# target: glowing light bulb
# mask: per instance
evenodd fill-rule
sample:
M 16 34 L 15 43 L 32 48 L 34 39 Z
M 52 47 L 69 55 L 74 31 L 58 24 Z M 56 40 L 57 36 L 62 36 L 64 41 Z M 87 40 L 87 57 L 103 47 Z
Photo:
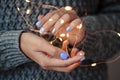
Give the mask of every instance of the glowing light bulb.
M 30 2 L 30 0 L 25 0 L 26 2 Z
M 59 39 L 60 41 L 64 41 L 63 40 L 60 36 Z
M 62 25 L 64 22 L 63 18 L 60 22 Z
M 67 6 L 66 5 L 65 10 L 72 10 L 72 7 L 71 6 Z
M 17 10 L 20 11 L 20 9 L 21 8 L 17 7 Z
M 82 28 L 82 24 L 81 24 L 77 26 L 77 29 L 81 29 Z
M 51 19 L 50 17 L 49 21 L 53 21 L 52 17 Z
M 117 34 L 120 38 L 120 33 L 118 33 Z
M 66 35 L 68 39 L 69 35 L 69 34 L 67 33 Z
M 32 10 L 28 9 L 26 10 L 26 14 L 30 14 L 30 11 Z
M 48 43 L 53 44 L 53 42 L 51 41 Z
M 60 34 L 60 37 L 65 37 L 65 36 L 64 32 L 63 34 Z
M 91 66 L 93 67 L 97 65 L 96 63 L 92 63 Z

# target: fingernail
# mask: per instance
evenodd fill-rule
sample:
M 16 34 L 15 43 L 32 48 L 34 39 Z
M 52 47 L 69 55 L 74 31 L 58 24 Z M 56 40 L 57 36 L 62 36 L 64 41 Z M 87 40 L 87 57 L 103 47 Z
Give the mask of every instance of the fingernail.
M 52 31 L 53 34 L 55 31 L 55 27 Z
M 42 21 L 37 21 L 36 24 L 36 26 L 40 26 L 41 22 Z
M 42 28 L 38 31 L 41 33 L 43 33 L 45 30 L 45 28 Z
M 82 57 L 80 60 L 82 63 L 85 59 L 85 57 Z
M 70 29 L 70 26 L 67 26 L 66 29 L 66 31 L 70 31 L 71 27 Z
M 64 60 L 66 60 L 68 57 L 67 53 L 62 52 L 60 55 L 60 58 Z

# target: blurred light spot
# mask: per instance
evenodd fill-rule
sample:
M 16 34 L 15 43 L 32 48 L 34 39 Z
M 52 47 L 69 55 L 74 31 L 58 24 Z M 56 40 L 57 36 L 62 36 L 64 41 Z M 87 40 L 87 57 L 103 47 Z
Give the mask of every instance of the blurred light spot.
M 30 2 L 30 0 L 25 0 L 26 2 Z
M 52 17 L 51 19 L 50 17 L 49 21 L 53 21 Z
M 59 40 L 62 41 L 63 41 L 62 38 L 59 37 Z
M 117 34 L 120 38 L 120 33 L 118 33 Z
M 81 29 L 82 28 L 82 24 L 81 24 L 77 26 L 77 29 Z
M 20 11 L 20 9 L 21 8 L 17 7 L 17 10 Z
M 72 10 L 72 7 L 70 6 L 65 6 L 65 10 Z
M 93 67 L 97 65 L 96 63 L 92 63 L 91 66 Z
M 64 32 L 63 34 L 60 34 L 60 37 L 65 37 L 65 36 Z
M 61 18 L 60 23 L 63 24 L 64 22 L 63 18 L 62 20 Z
M 32 10 L 28 9 L 26 10 L 26 14 L 30 14 L 30 11 Z
M 66 35 L 68 39 L 69 35 L 69 34 L 67 33 Z

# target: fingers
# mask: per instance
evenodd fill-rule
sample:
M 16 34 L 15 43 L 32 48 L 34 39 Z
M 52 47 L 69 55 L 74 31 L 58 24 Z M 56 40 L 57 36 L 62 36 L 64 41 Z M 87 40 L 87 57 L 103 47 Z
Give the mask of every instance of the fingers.
M 71 30 L 75 27 L 77 27 L 81 24 L 81 20 L 82 19 L 78 18 L 74 20 L 73 20 L 66 29 L 66 31 L 70 31 Z M 80 26 L 79 28 L 81 28 Z
M 73 48 L 70 54 L 71 56 L 72 57 L 76 56 L 78 49 L 77 48 Z
M 39 15 L 38 18 L 38 20 L 42 21 L 40 20 L 45 16 L 43 15 Z
M 70 11 L 65 10 L 65 8 L 60 8 L 60 9 L 53 11 L 44 16 L 44 18 L 42 15 L 42 19 L 40 15 L 38 18 L 39 21 L 35 24 L 37 24 L 38 28 L 41 28 L 40 31 L 41 34 L 45 33 L 43 32 L 52 31 L 50 32 L 55 33 L 63 24 L 71 21 L 76 18 L 78 18 L 78 17 L 75 12 L 74 10 L 70 10 Z
M 43 65 L 43 66 L 50 67 L 65 67 L 73 64 L 74 63 L 79 62 L 77 61 L 81 61 L 79 60 L 84 56 L 75 56 L 71 58 L 66 59 L 68 60 L 64 60 L 53 58 L 51 58 L 42 53 L 39 52 L 39 55 L 36 57 L 40 57 L 37 59 L 41 59 L 43 61 L 39 63 Z
M 67 52 L 67 48 L 69 43 L 68 40 L 65 40 L 62 44 L 62 49 Z
M 76 68 L 76 67 L 80 65 L 81 61 L 80 63 L 80 59 L 84 56 L 75 56 L 72 58 L 67 59 L 69 60 L 63 60 L 52 58 L 51 58 L 47 56 L 43 53 L 39 52 L 40 53 L 36 53 L 38 54 L 36 60 L 37 64 L 38 62 L 42 68 L 49 70 L 53 70 L 63 72 L 69 72 Z M 42 61 L 39 61 L 40 60 Z
M 54 32 L 52 30 L 52 33 L 55 33 L 57 31 L 58 31 L 59 28 L 66 23 L 67 23 L 73 20 L 78 17 L 78 16 L 66 13 L 67 14 L 65 14 L 58 20 L 54 26 L 54 30 L 55 28 Z M 66 27 L 67 27 L 67 26 L 66 25 Z
M 40 24 L 36 26 L 38 26 L 38 28 L 41 28 L 42 26 L 42 32 L 40 31 L 42 34 L 44 31 L 48 31 L 52 26 L 53 25 L 54 25 L 59 18 L 64 14 L 63 8 L 60 8 L 60 9 L 53 11 L 47 14 L 43 17 L 41 19 L 41 16 L 38 17 L 38 21 L 39 19 L 38 24 L 40 21 Z M 41 29 L 40 29 L 40 30 L 41 30 Z
M 36 26 L 39 28 L 51 17 L 55 12 L 53 11 L 51 12 L 48 13 L 48 14 L 41 18 L 41 16 L 38 17 L 38 19 L 41 23 L 41 24 Z
M 47 20 L 45 24 L 44 22 L 44 25 L 41 27 L 45 29 L 45 32 L 50 31 L 51 27 L 55 24 L 60 17 L 60 16 L 61 15 L 55 14 Z
M 80 62 L 77 62 L 69 66 L 65 67 L 49 67 L 46 69 L 50 70 L 49 69 L 61 72 L 70 72 L 80 65 Z

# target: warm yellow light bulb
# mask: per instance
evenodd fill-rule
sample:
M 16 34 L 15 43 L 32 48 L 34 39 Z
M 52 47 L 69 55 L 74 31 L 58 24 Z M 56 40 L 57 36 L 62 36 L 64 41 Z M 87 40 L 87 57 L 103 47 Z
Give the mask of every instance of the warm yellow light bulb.
M 32 10 L 28 9 L 26 10 L 26 14 L 30 14 L 30 11 Z
M 53 44 L 53 42 L 51 41 L 48 43 Z
M 61 36 L 59 37 L 65 37 L 65 34 L 63 33 L 59 35 Z
M 21 8 L 17 7 L 17 10 L 20 11 L 20 9 Z
M 51 19 L 50 17 L 49 21 L 53 21 L 52 17 Z
M 120 38 L 120 33 L 118 33 L 117 34 Z
M 60 36 L 59 39 L 60 41 L 64 41 L 63 40 Z
M 30 0 L 25 0 L 26 2 L 30 2 Z
M 92 63 L 91 66 L 93 67 L 97 65 L 96 63 Z
M 72 7 L 71 6 L 67 6 L 66 5 L 65 10 L 72 10 Z
M 82 28 L 82 24 L 81 24 L 77 26 L 77 29 L 81 29 Z
M 62 25 L 64 22 L 63 18 L 60 22 Z

